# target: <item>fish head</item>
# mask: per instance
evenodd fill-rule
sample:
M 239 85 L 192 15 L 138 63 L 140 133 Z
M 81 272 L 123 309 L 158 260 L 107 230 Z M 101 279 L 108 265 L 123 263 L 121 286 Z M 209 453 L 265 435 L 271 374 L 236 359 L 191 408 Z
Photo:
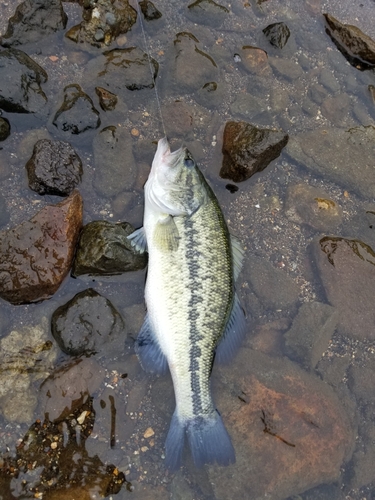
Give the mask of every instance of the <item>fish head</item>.
M 182 147 L 172 153 L 167 139 L 163 138 L 158 141 L 158 145 L 147 182 L 145 186 L 145 200 L 153 209 L 172 216 L 189 215 L 193 213 L 204 203 L 207 198 L 207 193 L 206 184 L 202 175 L 197 166 L 193 157 L 186 147 Z

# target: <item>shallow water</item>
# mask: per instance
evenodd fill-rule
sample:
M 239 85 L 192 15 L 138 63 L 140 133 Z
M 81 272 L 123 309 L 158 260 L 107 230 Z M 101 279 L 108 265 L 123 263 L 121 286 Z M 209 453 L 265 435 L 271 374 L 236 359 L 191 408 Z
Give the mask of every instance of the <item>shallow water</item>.
M 375 84 L 374 71 L 360 72 L 349 64 L 326 35 L 322 13 L 328 12 L 344 23 L 354 24 L 375 40 L 374 5 L 373 1 L 268 0 L 260 4 L 235 0 L 223 4 L 231 11 L 220 28 L 191 23 L 181 2 L 160 0 L 154 3 L 163 14 L 163 27 L 159 30 L 145 23 L 148 51 L 161 64 L 157 81 L 162 110 L 176 100 L 184 101 L 194 115 L 194 127 L 176 138 L 169 132 L 173 144 L 186 143 L 198 159 L 202 170 L 214 189 L 232 232 L 240 238 L 248 254 L 263 258 L 288 275 L 299 287 L 299 303 L 314 301 L 329 303 L 312 260 L 309 245 L 319 237 L 332 233 L 330 226 L 324 231 L 290 220 L 284 210 L 288 185 L 303 183 L 323 190 L 342 209 L 342 220 L 334 233 L 340 236 L 369 238 L 366 243 L 373 246 L 372 235 L 357 228 L 356 219 L 375 203 L 374 199 L 366 199 L 349 186 L 344 187 L 292 160 L 285 152 L 261 173 L 238 185 L 239 190 L 231 194 L 225 187 L 228 181 L 220 178 L 222 132 L 225 121 L 243 119 L 256 125 L 282 129 L 292 137 L 304 132 L 325 128 L 346 128 L 374 124 L 375 106 L 367 91 L 368 85 Z M 36 353 L 38 361 L 33 363 L 29 352 L 52 338 L 49 325 L 52 312 L 74 295 L 90 286 L 109 299 L 124 317 L 128 337 L 123 352 L 102 357 L 74 374 L 95 373 L 87 388 L 93 402 L 90 408 L 92 432 L 86 439 L 77 437 L 75 427 L 71 452 L 59 458 L 61 469 L 75 466 L 81 457 L 81 467 L 76 467 L 77 498 L 101 498 L 108 473 L 106 464 L 113 464 L 133 486 L 124 484 L 114 498 L 174 498 L 203 500 L 226 497 L 227 492 L 218 492 L 212 472 L 194 470 L 187 456 L 185 467 L 174 478 L 163 468 L 163 445 L 173 408 L 173 389 L 169 377 L 152 378 L 143 373 L 132 350 L 132 340 L 140 327 L 144 313 L 143 292 L 145 271 L 112 278 L 66 279 L 53 298 L 38 304 L 16 306 L 0 301 L 0 336 L 2 340 L 12 332 L 19 332 L 17 340 L 29 348 L 19 368 L 3 364 L 13 385 L 30 376 L 20 388 L 38 401 L 35 410 L 22 412 L 22 397 L 17 418 L 0 416 L 0 457 L 12 456 L 31 426 L 48 411 L 52 420 L 80 396 L 79 390 L 67 396 L 55 391 L 53 404 L 46 398 L 45 381 L 49 375 L 55 380 L 62 376 L 59 368 L 71 362 L 54 347 Z M 375 453 L 372 437 L 374 394 L 364 397 L 358 386 L 363 372 L 372 366 L 375 350 L 374 335 L 356 340 L 338 328 L 315 371 L 324 380 L 328 364 L 345 360 L 340 380 L 327 380 L 341 398 L 343 394 L 354 404 L 345 406 L 353 433 L 357 435 L 354 456 L 348 452 L 338 477 L 328 485 L 318 486 L 305 494 L 295 490 L 293 498 L 315 499 L 326 498 L 369 499 L 375 496 L 375 474 L 371 472 L 371 458 Z M 93 186 L 94 165 L 92 137 L 77 136 L 72 143 L 83 161 L 84 176 L 79 188 L 84 200 L 84 223 L 99 219 L 115 221 L 126 219 L 137 227 L 142 224 L 142 185 L 147 175 L 144 164 L 151 156 L 139 150 L 139 142 L 158 140 L 163 134 L 154 91 L 145 90 L 129 94 L 128 113 L 123 117 L 116 112 L 101 113 L 101 128 L 114 124 L 129 131 L 135 127 L 142 135 L 134 140 L 134 151 L 141 172 L 134 188 L 129 189 L 131 200 L 124 214 L 112 198 L 99 197 Z M 29 135 L 33 129 L 46 129 L 46 124 L 36 116 L 4 114 L 11 122 L 12 134 L 0 147 L 1 188 L 10 216 L 8 229 L 31 217 L 46 204 L 58 202 L 58 197 L 41 197 L 28 188 L 24 166 L 37 139 Z M 224 88 L 221 101 L 211 108 L 197 103 L 194 94 L 179 93 L 170 77 L 171 52 L 176 33 L 191 32 L 199 41 L 200 50 L 210 55 L 218 66 L 218 81 Z M 88 92 L 87 63 L 93 60 L 95 52 L 86 52 L 63 38 L 63 32 L 49 39 L 48 44 L 28 47 L 25 51 L 48 72 L 49 80 L 43 87 L 55 110 L 61 102 L 63 88 L 70 83 L 79 83 Z M 282 358 L 281 338 L 296 313 L 296 307 L 268 308 L 255 299 L 246 266 L 239 280 L 240 296 L 249 316 L 249 327 L 245 345 Z M 266 50 L 269 57 L 294 62 L 301 73 L 296 77 L 272 70 L 266 75 L 250 74 L 235 57 L 243 46 L 257 46 Z M 10 482 L 0 478 L 0 498 L 32 498 L 37 491 L 29 491 L 46 465 L 42 464 Z M 281 20 L 288 25 L 292 35 L 282 50 L 272 48 L 262 34 L 262 28 Z M 345 105 L 335 104 L 329 109 L 307 101 L 310 87 L 318 83 L 324 87 L 327 99 L 345 94 Z M 10 0 L 0 4 L 0 32 L 5 33 L 7 20 L 19 2 Z M 141 29 L 138 21 L 126 38 L 124 47 L 137 46 L 145 50 Z M 75 4 L 63 3 L 69 17 L 68 28 L 80 22 L 80 8 Z M 241 103 L 240 97 L 247 94 L 255 98 L 254 111 Z M 69 436 L 69 427 L 47 431 L 52 435 Z M 241 483 L 240 471 L 234 465 L 231 471 L 233 482 Z M 213 374 L 225 386 L 225 372 L 218 367 Z M 274 337 L 262 337 L 270 324 L 276 325 Z M 40 498 L 68 498 L 53 496 L 52 490 Z M 242 498 L 256 498 L 242 489 Z M 264 498 L 280 499 L 275 491 Z M 264 290 L 265 297 L 272 297 L 272 290 Z M 5 414 L 4 401 L 0 399 L 1 413 Z M 73 478 L 65 482 L 73 489 Z M 32 462 L 31 454 L 25 461 Z

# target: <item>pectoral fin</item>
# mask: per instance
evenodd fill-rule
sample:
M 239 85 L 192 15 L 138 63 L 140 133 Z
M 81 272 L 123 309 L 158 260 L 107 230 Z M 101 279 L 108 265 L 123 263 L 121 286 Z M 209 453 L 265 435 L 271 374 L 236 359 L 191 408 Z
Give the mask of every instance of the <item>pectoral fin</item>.
M 169 215 L 159 220 L 155 227 L 154 234 L 154 242 L 157 247 L 162 251 L 177 251 L 179 244 L 179 239 L 180 239 L 178 230 L 174 220 L 172 216 Z
M 145 233 L 143 227 L 140 228 L 136 230 L 128 236 L 127 237 L 128 240 L 130 240 L 132 246 L 140 253 L 144 253 L 147 249 L 147 242 Z

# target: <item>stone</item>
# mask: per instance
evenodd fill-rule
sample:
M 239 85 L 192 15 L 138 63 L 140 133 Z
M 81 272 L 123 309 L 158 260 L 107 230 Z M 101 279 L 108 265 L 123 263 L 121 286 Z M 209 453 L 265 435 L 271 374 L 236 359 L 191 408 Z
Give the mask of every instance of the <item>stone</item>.
M 371 69 L 375 67 L 375 41 L 355 26 L 341 23 L 331 15 L 327 13 L 324 15 L 326 22 L 326 31 L 338 49 L 345 57 L 351 65 L 361 70 Z
M 107 355 L 112 343 L 121 336 L 123 341 L 125 340 L 123 319 L 111 302 L 93 289 L 90 288 L 77 294 L 65 304 L 56 309 L 52 316 L 51 323 L 51 331 L 54 338 L 62 351 L 71 356 L 90 356 L 94 354 L 103 354 L 104 348 Z
M 252 289 L 263 304 L 268 308 L 273 309 L 284 309 L 293 308 L 298 300 L 299 290 L 298 286 L 286 272 L 275 268 L 268 260 L 253 256 L 248 256 L 243 271 L 244 278 L 249 280 Z
M 258 98 L 248 93 L 240 93 L 233 102 L 230 106 L 230 111 L 234 118 L 238 117 L 245 120 L 249 120 L 256 119 L 259 115 L 267 110 L 267 104 L 263 102 Z
M 9 137 L 11 128 L 8 120 L 2 117 L 0 117 L 0 141 L 4 141 L 5 140 Z
M 188 5 L 187 17 L 195 23 L 200 24 L 205 24 L 217 28 L 221 26 L 228 16 L 229 10 L 225 7 L 217 3 L 213 0 L 196 0 L 196 1 Z
M 22 304 L 44 300 L 52 296 L 57 290 L 68 273 L 70 269 L 82 223 L 82 198 L 78 191 L 74 191 L 70 196 L 63 201 L 55 205 L 48 205 L 29 220 L 12 229 L 0 232 L 0 296 L 13 304 Z
M 76 188 L 80 181 L 83 173 L 81 160 L 75 151 L 69 143 L 60 141 L 52 141 L 46 139 L 37 141 L 34 147 L 33 155 L 26 164 L 26 168 L 28 175 L 30 189 L 31 189 L 42 195 L 47 194 L 63 196 L 67 196 Z
M 10 218 L 10 216 L 7 208 L 7 204 L 5 199 L 3 195 L 0 192 L 0 226 L 4 226 L 5 225 L 9 222 Z
M 137 171 L 132 149 L 132 139 L 128 131 L 120 127 L 110 126 L 101 130 L 96 136 L 93 143 L 95 167 L 95 172 L 93 180 L 93 185 L 97 193 L 107 198 L 111 198 L 116 196 L 121 192 L 127 190 L 131 190 L 137 178 Z
M 94 106 L 93 102 L 90 97 L 86 94 L 78 84 L 70 84 L 64 88 L 64 99 L 63 103 L 56 113 L 53 120 L 53 124 L 60 132 L 76 135 L 89 130 L 98 128 L 101 124 L 99 113 Z
M 264 75 L 268 75 L 270 72 L 270 67 L 268 61 L 267 52 L 257 47 L 249 46 L 243 46 L 241 52 L 241 61 L 243 65 L 248 72 L 252 74 L 256 74 L 260 76 Z
M 146 21 L 149 21 L 156 20 L 162 17 L 162 13 L 155 7 L 154 3 L 149 0 L 140 0 L 139 5 Z
M 17 6 L 15 13 L 9 20 L 7 30 L 5 34 L 1 39 L 1 45 L 5 47 L 13 47 L 27 43 L 38 42 L 47 36 L 60 30 L 65 29 L 68 19 L 62 5 L 61 0 L 25 0 Z
M 116 0 L 116 3 L 111 0 L 96 0 L 95 3 L 91 2 L 83 2 L 83 21 L 78 25 L 72 27 L 64 36 L 77 43 L 84 43 L 98 47 L 105 47 L 109 45 L 120 35 L 128 32 L 135 23 L 137 18 L 137 11 L 130 5 L 128 0 Z
M 285 204 L 285 213 L 288 219 L 298 224 L 306 224 L 314 229 L 322 232 L 331 231 L 337 228 L 342 222 L 343 215 L 341 207 L 334 201 L 330 197 L 330 195 L 322 190 L 301 182 L 300 184 L 289 185 L 287 189 Z
M 195 99 L 200 105 L 205 107 L 211 110 L 214 109 L 219 108 L 222 104 L 225 95 L 226 89 L 225 85 L 223 83 L 211 82 L 207 82 L 197 91 L 195 95 Z
M 99 98 L 100 107 L 105 111 L 109 111 L 113 110 L 116 106 L 118 100 L 117 96 L 108 90 L 102 87 L 96 87 L 95 90 Z
M 255 127 L 249 123 L 245 122 L 227 122 L 225 126 L 222 149 L 223 157 L 222 167 L 219 174 L 223 178 L 227 178 L 235 182 L 241 182 L 249 178 L 255 173 L 264 170 L 270 162 L 277 158 L 287 143 L 289 137 L 281 131 Z
M 42 68 L 25 53 L 16 49 L 6 49 L 0 52 L 0 108 L 7 112 L 24 113 L 34 113 L 41 110 L 47 101 L 47 98 L 42 89 L 41 84 L 47 82 L 47 72 Z
M 167 136 L 177 136 L 186 138 L 192 132 L 194 125 L 194 108 L 183 102 L 178 100 L 165 105 L 163 108 L 163 119 L 166 126 Z
M 314 369 L 329 345 L 330 340 L 336 328 L 338 320 L 338 312 L 330 305 L 317 302 L 309 302 L 303 304 L 299 309 L 291 327 L 284 335 L 285 350 L 289 357 L 300 362 L 308 369 Z
M 299 78 L 303 75 L 303 71 L 300 65 L 292 60 L 288 59 L 273 57 L 269 57 L 268 60 L 272 68 L 277 75 L 282 77 L 292 82 Z
M 339 479 L 341 465 L 350 458 L 356 437 L 356 429 L 352 428 L 341 401 L 329 385 L 320 380 L 315 374 L 309 374 L 287 359 L 268 356 L 258 351 L 242 348 L 234 363 L 222 369 L 214 391 L 216 404 L 220 409 L 225 424 L 231 436 L 236 453 L 236 464 L 228 467 L 208 467 L 209 482 L 213 485 L 215 496 L 218 500 L 230 500 L 234 498 L 283 500 L 324 483 L 329 483 Z
M 338 126 L 340 126 L 344 120 L 349 114 L 350 110 L 350 99 L 347 93 L 342 93 L 332 97 L 328 97 L 324 100 L 322 104 L 321 109 L 322 114 L 332 122 Z
M 286 44 L 290 36 L 290 31 L 288 27 L 285 23 L 281 22 L 279 23 L 274 23 L 270 25 L 263 29 L 263 33 L 271 45 L 274 47 L 282 49 Z
M 294 135 L 290 140 L 286 149 L 287 154 L 294 160 L 320 176 L 331 180 L 349 191 L 354 191 L 362 197 L 372 199 L 375 195 L 375 169 L 369 167 L 373 162 L 375 143 L 375 126 L 366 126 L 352 127 L 348 129 L 342 129 L 334 127 L 326 127 Z
M 127 222 L 119 223 L 113 223 L 106 221 L 93 221 L 84 226 L 79 239 L 76 255 L 73 265 L 72 274 L 75 277 L 85 274 L 96 276 L 109 276 L 142 269 L 147 265 L 147 256 L 136 252 L 127 238 L 135 229 Z
M 339 315 L 338 328 L 339 332 L 352 338 L 363 340 L 375 340 L 375 331 L 373 327 L 375 320 L 375 309 L 373 303 L 373 285 L 375 278 L 375 254 L 372 248 L 365 243 L 359 240 L 330 236 L 326 236 L 314 242 L 312 247 L 320 278 L 324 288 L 329 303 L 337 309 Z

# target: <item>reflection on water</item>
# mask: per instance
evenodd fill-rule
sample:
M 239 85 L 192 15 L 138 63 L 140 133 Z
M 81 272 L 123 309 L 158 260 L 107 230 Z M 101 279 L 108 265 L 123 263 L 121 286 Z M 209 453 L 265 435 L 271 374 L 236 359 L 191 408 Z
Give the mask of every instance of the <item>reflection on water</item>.
M 0 302 L 0 499 L 37 498 L 89 498 L 176 498 L 204 500 L 238 498 L 281 500 L 290 496 L 306 499 L 372 499 L 375 490 L 374 471 L 375 338 L 373 297 L 375 236 L 374 167 L 374 70 L 361 71 L 350 65 L 325 33 L 324 13 L 328 12 L 343 23 L 353 24 L 375 40 L 372 1 L 313 0 L 220 1 L 221 8 L 208 1 L 189 9 L 179 1 L 157 1 L 162 18 L 144 23 L 150 56 L 159 64 L 156 82 L 167 132 L 174 148 L 185 142 L 216 192 L 232 232 L 241 239 L 247 254 L 238 289 L 249 318 L 248 336 L 231 368 L 214 367 L 213 391 L 236 448 L 237 464 L 223 470 L 215 466 L 196 471 L 187 452 L 182 470 L 173 477 L 163 466 L 163 445 L 173 408 L 173 390 L 169 376 L 152 378 L 142 373 L 131 344 L 143 321 L 144 270 L 115 277 L 67 277 L 55 295 L 47 302 L 18 306 Z M 79 189 L 84 201 L 84 224 L 94 220 L 127 221 L 139 228 L 142 222 L 143 187 L 162 127 L 154 91 L 149 85 L 150 69 L 141 67 L 128 73 L 102 73 L 108 62 L 105 50 L 136 48 L 146 52 L 138 20 L 131 30 L 103 49 L 65 39 L 62 31 L 41 42 L 20 47 L 48 73 L 48 81 L 42 86 L 49 103 L 43 111 L 33 114 L 2 113 L 11 125 L 11 137 L 0 143 L 1 229 L 10 229 L 61 198 L 39 195 L 28 188 L 25 166 L 39 138 L 69 140 L 83 162 L 83 177 Z M 70 358 L 59 350 L 49 330 L 53 311 L 89 286 L 108 299 L 124 318 L 124 337 L 118 347 L 90 357 Z M 284 130 L 290 138 L 287 149 L 262 172 L 235 186 L 220 178 L 222 137 L 226 121 L 243 120 L 257 126 Z M 63 101 L 63 89 L 70 84 L 79 84 L 100 114 L 100 128 L 76 135 L 59 131 L 52 122 Z M 291 34 L 282 48 L 270 44 L 262 30 L 275 23 L 284 23 Z M 0 3 L 0 33 L 4 33 L 18 1 Z M 81 9 L 75 2 L 62 3 L 68 15 L 67 31 L 81 21 Z M 113 100 L 106 112 L 99 98 L 103 93 Z M 119 59 L 120 52 L 110 52 L 111 68 Z

